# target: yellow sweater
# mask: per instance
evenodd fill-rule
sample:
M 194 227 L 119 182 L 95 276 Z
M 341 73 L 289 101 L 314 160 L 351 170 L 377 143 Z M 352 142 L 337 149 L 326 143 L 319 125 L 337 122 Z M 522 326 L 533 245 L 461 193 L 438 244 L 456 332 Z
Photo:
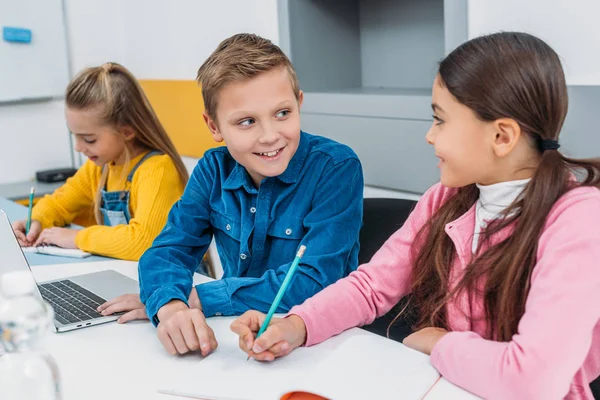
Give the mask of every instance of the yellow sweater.
M 101 175 L 102 169 L 89 160 L 79 169 L 77 173 L 51 195 L 47 195 L 38 202 L 33 209 L 32 219 L 39 220 L 44 228 L 68 225 L 74 221 L 88 227 L 78 232 L 75 241 L 78 248 L 85 251 L 105 256 L 129 260 L 138 260 L 165 225 L 170 208 L 181 197 L 184 187 L 177 172 L 175 165 L 168 155 L 155 155 L 145 160 L 134 173 L 130 188 L 130 207 L 131 219 L 128 225 L 109 226 L 97 225 L 93 216 L 94 201 Z M 107 191 L 126 190 L 126 178 L 130 170 L 145 154 L 141 154 L 128 163 L 125 174 L 122 166 L 109 165 Z

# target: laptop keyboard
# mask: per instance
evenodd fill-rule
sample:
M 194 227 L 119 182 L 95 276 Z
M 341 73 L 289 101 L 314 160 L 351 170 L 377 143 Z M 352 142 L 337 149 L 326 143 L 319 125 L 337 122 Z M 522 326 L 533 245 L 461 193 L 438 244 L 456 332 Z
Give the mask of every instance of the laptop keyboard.
M 63 280 L 54 282 L 38 285 L 42 296 L 44 300 L 51 304 L 54 309 L 55 315 L 55 319 L 64 324 L 69 324 L 104 317 L 96 311 L 98 306 L 107 301 L 69 280 Z

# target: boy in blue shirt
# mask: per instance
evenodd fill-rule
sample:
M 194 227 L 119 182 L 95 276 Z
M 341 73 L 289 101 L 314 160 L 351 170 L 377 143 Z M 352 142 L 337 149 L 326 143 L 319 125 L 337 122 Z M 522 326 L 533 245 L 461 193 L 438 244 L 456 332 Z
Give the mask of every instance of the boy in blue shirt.
M 311 135 L 300 130 L 300 108 L 303 99 L 293 67 L 283 52 L 270 41 L 252 34 L 239 34 L 223 41 L 199 69 L 197 79 L 202 88 L 205 105 L 204 118 L 216 142 L 225 141 L 226 146 L 207 151 L 194 170 L 182 197 L 171 209 L 166 227 L 139 261 L 140 298 L 146 310 L 137 302 L 117 301 L 106 313 L 134 309 L 119 322 L 147 316 L 158 328 L 158 335 L 166 350 L 173 354 L 199 350 L 205 355 L 216 347 L 216 339 L 203 318 L 218 315 L 239 315 L 250 309 L 268 311 L 300 244 L 307 245 L 307 250 L 277 312 L 285 312 L 356 269 L 359 246 L 358 239 L 362 220 L 363 180 L 361 165 L 356 155 L 349 147 L 325 138 Z M 222 279 L 192 287 L 192 276 L 214 236 L 224 271 Z

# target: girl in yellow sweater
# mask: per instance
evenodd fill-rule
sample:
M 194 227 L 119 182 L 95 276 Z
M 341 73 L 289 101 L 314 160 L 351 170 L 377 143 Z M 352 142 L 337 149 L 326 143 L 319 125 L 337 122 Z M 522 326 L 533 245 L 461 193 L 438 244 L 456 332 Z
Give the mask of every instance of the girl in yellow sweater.
M 55 245 L 65 248 L 75 248 L 105 256 L 137 261 L 164 226 L 171 206 L 180 198 L 188 178 L 187 170 L 134 76 L 124 67 L 115 63 L 107 63 L 100 66 L 83 70 L 69 85 L 66 92 L 66 119 L 69 130 L 75 136 L 75 149 L 89 158 L 75 175 L 51 195 L 44 196 L 33 208 L 32 221 L 29 232 L 25 234 L 25 221 L 17 221 L 12 225 L 21 246 L 42 245 Z M 78 230 L 63 227 L 74 222 L 86 228 Z

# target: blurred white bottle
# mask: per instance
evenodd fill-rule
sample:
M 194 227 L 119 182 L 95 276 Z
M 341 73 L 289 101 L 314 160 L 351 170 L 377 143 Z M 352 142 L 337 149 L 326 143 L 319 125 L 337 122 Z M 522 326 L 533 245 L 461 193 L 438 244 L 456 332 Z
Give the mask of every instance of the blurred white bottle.
M 4 400 L 61 400 L 61 395 L 59 374 L 55 361 L 50 355 L 43 351 L 43 339 L 49 333 L 53 318 L 53 311 L 50 305 L 41 299 L 32 275 L 27 271 L 18 271 L 4 274 L 0 279 L 0 290 L 3 294 L 0 298 L 0 347 L 3 347 L 4 354 L 0 355 L 0 398 Z

